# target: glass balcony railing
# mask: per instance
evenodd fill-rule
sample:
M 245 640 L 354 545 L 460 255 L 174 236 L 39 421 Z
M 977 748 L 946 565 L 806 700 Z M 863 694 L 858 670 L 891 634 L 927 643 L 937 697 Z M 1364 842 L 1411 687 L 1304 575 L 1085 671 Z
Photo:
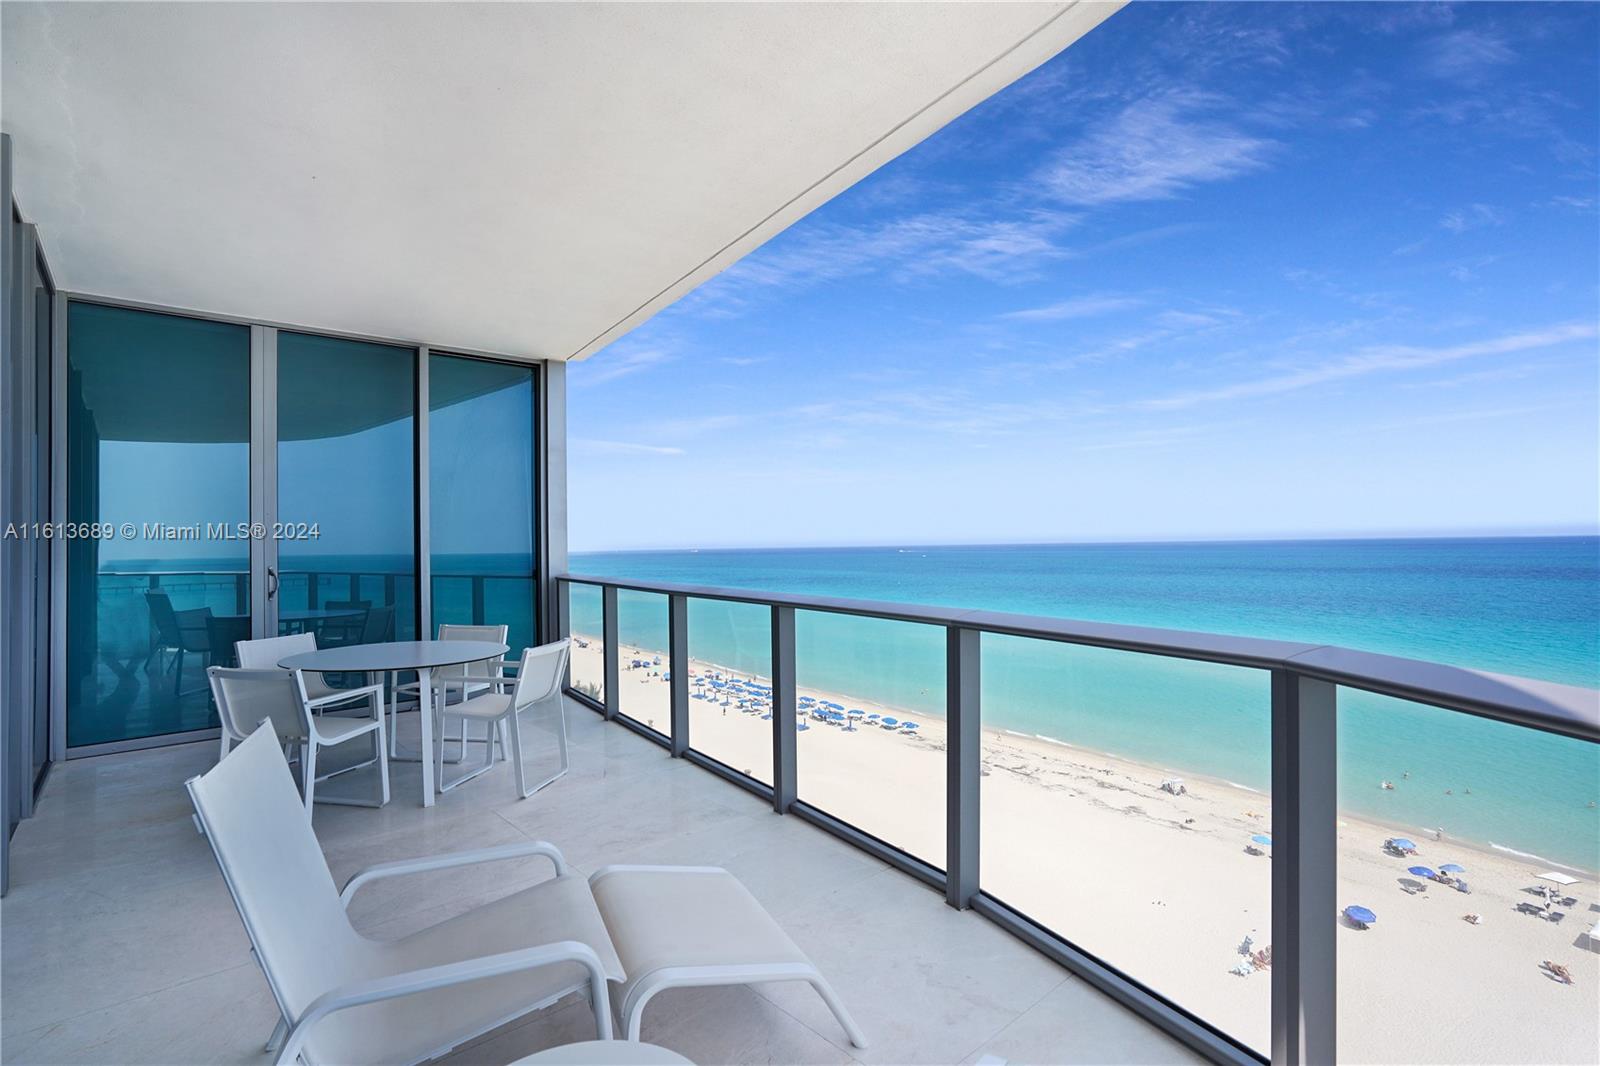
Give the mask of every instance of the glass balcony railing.
M 1474 1025 L 1521 1027 L 1530 1062 L 1583 1061 L 1600 1042 L 1592 991 L 1600 982 L 1600 691 L 1324 646 L 1022 616 L 594 578 L 557 578 L 576 648 L 569 694 L 656 742 L 942 890 L 951 906 L 978 911 L 1211 1058 L 1235 1062 L 1484 1061 Z M 1472 1016 L 1472 1026 L 1412 1025 L 1412 1021 Z

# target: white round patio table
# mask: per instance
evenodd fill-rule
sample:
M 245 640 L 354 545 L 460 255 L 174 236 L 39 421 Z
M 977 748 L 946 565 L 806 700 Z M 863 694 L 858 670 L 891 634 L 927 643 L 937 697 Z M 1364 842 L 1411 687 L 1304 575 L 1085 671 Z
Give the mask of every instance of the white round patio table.
M 434 719 L 432 673 L 434 669 L 502 658 L 509 650 L 508 645 L 484 641 L 426 640 L 340 646 L 292 655 L 280 660 L 279 667 L 290 670 L 329 673 L 386 673 L 412 670 L 418 675 L 423 807 L 433 806 L 436 792 L 433 729 Z

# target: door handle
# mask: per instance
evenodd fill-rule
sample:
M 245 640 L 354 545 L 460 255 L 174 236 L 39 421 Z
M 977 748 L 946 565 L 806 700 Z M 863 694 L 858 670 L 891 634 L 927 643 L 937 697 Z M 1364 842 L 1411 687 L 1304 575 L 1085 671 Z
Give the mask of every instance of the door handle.
M 275 598 L 278 591 L 278 574 L 274 568 L 268 566 L 267 571 L 267 595 L 269 599 Z

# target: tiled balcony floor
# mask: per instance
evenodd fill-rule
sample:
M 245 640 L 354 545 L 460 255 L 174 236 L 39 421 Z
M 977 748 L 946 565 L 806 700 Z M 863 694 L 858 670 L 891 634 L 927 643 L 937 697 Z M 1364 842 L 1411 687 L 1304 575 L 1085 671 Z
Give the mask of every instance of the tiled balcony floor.
M 663 992 L 646 1011 L 642 1036 L 702 1063 L 957 1063 L 990 1055 L 1015 1063 L 1179 1063 L 1199 1060 L 1166 1036 L 975 914 L 954 912 L 935 891 L 795 818 L 775 816 L 762 801 L 581 708 L 571 707 L 573 770 L 532 799 L 517 801 L 505 766 L 421 809 L 416 765 L 393 767 L 394 800 L 383 810 L 319 805 L 313 820 L 337 883 L 373 862 L 533 838 L 553 840 L 582 871 L 613 861 L 723 865 L 740 876 L 832 980 L 873 1043 L 856 1051 L 804 985 Z M 216 746 L 207 743 L 70 762 L 55 769 L 34 818 L 20 825 L 13 842 L 12 890 L 0 906 L 0 1038 L 7 1063 L 266 1063 L 261 1047 L 275 1021 L 275 1008 L 209 850 L 192 825 L 182 781 L 212 764 Z M 363 890 L 350 909 L 358 929 L 371 936 L 401 935 L 549 875 L 548 862 L 534 859 L 385 880 Z M 572 997 L 461 1048 L 443 1062 L 506 1063 L 538 1049 L 594 1036 L 587 1002 Z

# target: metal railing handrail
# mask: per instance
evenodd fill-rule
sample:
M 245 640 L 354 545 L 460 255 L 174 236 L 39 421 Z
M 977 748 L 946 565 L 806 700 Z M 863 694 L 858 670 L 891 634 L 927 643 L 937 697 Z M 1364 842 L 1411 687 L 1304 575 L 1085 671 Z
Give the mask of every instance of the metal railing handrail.
M 768 798 L 778 813 L 798 816 L 943 891 L 950 906 L 982 914 L 1209 1058 L 1235 1064 L 1261 1062 L 1260 1053 L 1209 1022 L 985 891 L 980 876 L 983 633 L 998 634 L 1259 669 L 1269 679 L 1273 823 L 1270 1041 L 1272 1066 L 1317 1066 L 1337 1060 L 1337 953 L 1338 692 L 1342 685 L 1600 744 L 1600 691 L 1327 645 L 983 611 L 568 574 L 556 576 L 559 634 L 571 635 L 571 586 L 594 586 L 601 594 L 602 688 L 598 700 L 568 686 L 568 694 L 682 757 Z M 796 611 L 813 611 L 931 625 L 945 630 L 945 856 L 942 870 L 803 801 L 798 787 Z M 750 604 L 770 609 L 772 785 L 766 786 L 694 749 L 689 732 L 689 603 L 692 598 Z M 629 719 L 620 713 L 619 590 L 663 595 L 668 636 L 670 721 L 665 733 Z
M 989 611 L 695 585 L 569 574 L 555 577 L 565 583 L 917 623 L 1268 670 L 1289 670 L 1310 678 L 1592 742 L 1600 742 L 1600 690 L 1329 645 Z

